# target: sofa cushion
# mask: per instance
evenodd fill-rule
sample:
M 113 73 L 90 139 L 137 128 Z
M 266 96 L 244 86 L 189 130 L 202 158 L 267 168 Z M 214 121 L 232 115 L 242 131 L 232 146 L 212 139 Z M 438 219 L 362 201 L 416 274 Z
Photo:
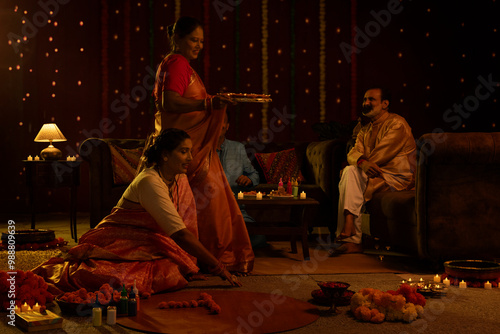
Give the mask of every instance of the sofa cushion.
M 272 153 L 255 153 L 256 159 L 264 173 L 267 183 L 279 183 L 280 179 L 281 179 L 285 182 L 292 178 L 298 178 L 303 179 L 298 162 L 297 156 L 294 148 Z
M 132 182 L 136 174 L 137 167 L 139 163 L 143 151 L 143 147 L 132 149 L 127 149 L 121 148 L 111 143 L 108 142 L 112 158 L 113 177 L 113 181 L 114 185 L 127 185 Z

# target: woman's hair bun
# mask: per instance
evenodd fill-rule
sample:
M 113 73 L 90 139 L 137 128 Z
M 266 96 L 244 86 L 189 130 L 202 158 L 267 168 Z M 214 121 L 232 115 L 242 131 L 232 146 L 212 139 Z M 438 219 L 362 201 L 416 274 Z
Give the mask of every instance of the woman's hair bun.
M 164 151 L 171 152 L 175 149 L 186 139 L 191 137 L 184 131 L 179 129 L 173 128 L 169 128 L 161 131 L 159 135 L 155 137 L 152 144 L 148 147 L 144 153 L 148 166 L 154 163 L 158 164 L 161 160 L 161 156 Z

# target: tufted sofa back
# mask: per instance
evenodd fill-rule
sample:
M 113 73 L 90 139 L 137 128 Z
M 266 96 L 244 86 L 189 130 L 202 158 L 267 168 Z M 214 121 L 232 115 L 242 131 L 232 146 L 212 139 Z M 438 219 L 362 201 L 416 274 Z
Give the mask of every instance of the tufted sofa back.
M 498 258 L 500 251 L 500 198 L 498 194 L 500 187 L 500 133 L 443 133 L 441 134 L 425 134 L 420 139 L 420 149 L 417 170 L 416 199 L 417 227 L 420 256 L 425 258 L 456 259 L 489 259 Z

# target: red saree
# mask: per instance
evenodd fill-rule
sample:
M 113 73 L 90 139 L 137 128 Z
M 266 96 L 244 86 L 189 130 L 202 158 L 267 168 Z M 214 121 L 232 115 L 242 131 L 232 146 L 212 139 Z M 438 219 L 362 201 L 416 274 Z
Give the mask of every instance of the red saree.
M 254 256 L 247 230 L 240 210 L 225 176 L 223 169 L 216 152 L 217 141 L 222 127 L 225 109 L 213 109 L 209 107 L 207 110 L 184 113 L 157 112 L 155 116 L 155 128 L 157 133 L 166 128 L 178 128 L 187 132 L 191 137 L 193 144 L 192 152 L 193 160 L 187 173 L 196 203 L 198 219 L 199 238 L 202 244 L 217 258 L 225 264 L 230 271 L 249 272 L 253 269 Z M 185 98 L 198 99 L 203 99 L 208 96 L 202 81 L 194 70 L 189 66 L 189 62 L 182 55 L 169 55 L 164 59 L 157 72 L 154 94 L 156 101 L 161 101 L 163 90 L 170 90 L 176 91 Z
M 188 283 L 184 276 L 198 272 L 198 268 L 195 263 L 196 259 L 184 251 L 169 237 L 164 233 L 150 214 L 144 210 L 132 210 L 115 207 L 112 211 L 95 229 L 91 229 L 80 238 L 79 244 L 71 249 L 66 259 L 60 258 L 53 258 L 33 270 L 36 274 L 41 276 L 56 289 L 55 294 L 64 291 L 72 291 L 82 288 L 92 291 L 98 290 L 102 284 L 108 283 L 112 286 L 119 286 L 123 284 L 128 287 L 133 285 L 135 279 L 139 291 L 152 293 L 162 291 L 179 289 L 185 287 Z M 187 228 L 197 236 L 196 216 L 190 206 L 194 205 L 194 200 L 185 175 L 178 178 L 179 193 L 179 200 L 172 201 L 187 205 L 179 205 L 177 209 Z M 174 198 L 178 195 L 174 192 Z

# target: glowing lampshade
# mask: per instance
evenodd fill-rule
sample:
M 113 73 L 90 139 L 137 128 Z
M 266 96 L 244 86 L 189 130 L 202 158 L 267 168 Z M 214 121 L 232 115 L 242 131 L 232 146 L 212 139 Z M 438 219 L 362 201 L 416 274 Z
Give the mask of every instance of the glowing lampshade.
M 49 142 L 49 146 L 41 151 L 41 155 L 42 159 L 49 160 L 58 160 L 62 158 L 62 152 L 58 149 L 53 146 L 51 142 L 61 142 L 67 140 L 59 129 L 55 123 L 48 123 L 44 124 L 38 134 L 34 140 L 36 142 Z

